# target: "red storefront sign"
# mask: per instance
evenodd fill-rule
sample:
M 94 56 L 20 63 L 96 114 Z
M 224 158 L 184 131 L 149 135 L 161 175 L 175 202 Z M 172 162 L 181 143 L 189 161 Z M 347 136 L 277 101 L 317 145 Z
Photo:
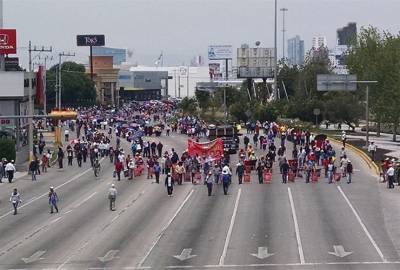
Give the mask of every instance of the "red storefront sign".
M 16 33 L 16 29 L 0 29 L 0 54 L 16 54 L 17 50 Z
M 224 152 L 224 148 L 222 139 L 219 138 L 215 140 L 210 142 L 202 143 L 198 143 L 190 139 L 188 141 L 188 152 L 190 156 L 195 156 L 196 154 L 200 156 L 210 156 L 214 159 L 220 159 Z

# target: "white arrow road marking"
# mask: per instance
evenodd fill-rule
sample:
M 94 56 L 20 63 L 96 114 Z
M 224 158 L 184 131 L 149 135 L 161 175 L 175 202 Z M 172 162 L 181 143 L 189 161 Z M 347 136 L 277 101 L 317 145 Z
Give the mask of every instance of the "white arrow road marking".
M 341 245 L 334 245 L 333 248 L 334 248 L 334 252 L 328 252 L 329 254 L 342 258 L 347 256 L 353 253 L 354 252 L 349 252 L 345 251 L 344 247 Z
M 46 250 L 41 250 L 39 251 L 38 251 L 33 254 L 28 258 L 22 258 L 23 261 L 27 264 L 40 260 L 45 259 L 41 257 L 42 255 L 46 253 Z
M 249 254 L 259 259 L 264 259 L 274 255 L 274 253 L 268 253 L 268 248 L 266 247 L 258 247 L 258 253 L 255 253 Z
M 120 251 L 118 250 L 111 250 L 109 251 L 102 257 L 98 257 L 99 260 L 104 263 L 107 262 L 108 262 L 114 259 L 118 258 L 120 258 L 115 255 Z
M 178 255 L 172 256 L 181 261 L 184 261 L 192 258 L 198 256 L 196 255 L 191 255 L 192 249 L 183 249 L 183 250 L 180 255 Z

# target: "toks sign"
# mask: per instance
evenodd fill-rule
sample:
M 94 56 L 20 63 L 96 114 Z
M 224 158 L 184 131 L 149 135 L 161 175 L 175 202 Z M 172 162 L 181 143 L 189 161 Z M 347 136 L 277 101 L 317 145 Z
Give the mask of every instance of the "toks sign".
M 14 29 L 0 29 L 0 54 L 16 54 L 17 50 L 16 37 L 16 30 Z
M 103 35 L 77 35 L 77 46 L 104 46 L 105 44 L 105 36 Z

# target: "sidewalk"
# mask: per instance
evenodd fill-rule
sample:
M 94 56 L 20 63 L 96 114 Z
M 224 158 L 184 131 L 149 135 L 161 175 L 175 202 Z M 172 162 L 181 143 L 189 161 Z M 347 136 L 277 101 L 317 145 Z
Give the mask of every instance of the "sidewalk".
M 380 161 L 387 157 L 391 158 L 400 159 L 400 142 L 393 142 L 392 140 L 393 134 L 382 133 L 379 137 L 376 136 L 376 132 L 369 132 L 369 142 L 373 141 L 375 145 L 377 145 L 376 161 Z M 354 133 L 348 129 L 348 126 L 343 124 L 342 126 L 342 130 L 346 131 L 347 137 L 347 142 L 355 146 L 364 150 L 367 150 L 366 146 L 366 132 L 361 130 L 361 128 L 356 128 Z M 341 131 L 333 127 L 333 125 L 329 125 L 331 126 L 327 129 L 330 131 L 337 131 L 339 138 L 341 134 Z M 321 125 L 320 128 L 322 132 L 326 129 L 325 125 Z M 400 141 L 400 136 L 398 136 L 398 137 Z M 340 138 L 336 139 L 340 140 Z

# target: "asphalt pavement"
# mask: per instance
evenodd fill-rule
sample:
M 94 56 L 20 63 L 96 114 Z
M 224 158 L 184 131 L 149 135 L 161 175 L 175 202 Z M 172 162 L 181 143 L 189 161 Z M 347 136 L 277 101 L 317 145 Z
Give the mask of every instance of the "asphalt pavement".
M 222 186 L 214 185 L 213 195 L 208 198 L 206 186 L 187 183 L 174 187 L 174 197 L 167 197 L 163 176 L 159 185 L 142 176 L 132 181 L 123 178 L 119 183 L 112 176 L 113 167 L 107 158 L 102 161 L 101 177 L 96 178 L 87 163 L 80 169 L 77 165 L 61 170 L 53 168 L 33 183 L 27 175 L 12 184 L 0 184 L 0 269 L 239 269 L 400 269 L 400 260 L 398 255 L 395 220 L 389 218 L 398 213 L 396 207 L 387 207 L 386 192 L 394 197 L 396 191 L 384 190 L 363 160 L 353 153 L 348 153 L 356 169 L 352 185 L 343 181 L 329 185 L 323 177 L 316 183 L 305 183 L 304 179 L 297 178 L 295 183 L 282 184 L 278 169 L 275 164 L 272 184 L 259 184 L 253 171 L 251 183 L 239 185 L 235 176 L 228 195 L 223 195 Z M 186 148 L 186 136 L 173 133 L 171 137 L 160 137 L 165 150 L 174 147 L 179 153 Z M 14 185 L 20 190 L 24 201 L 18 215 L 13 217 L 8 199 Z M 47 198 L 49 185 L 55 187 L 60 199 L 60 214 L 50 214 Z M 107 191 L 111 183 L 115 183 L 119 193 L 116 203 L 116 212 L 108 209 Z M 129 145 L 124 142 L 125 150 L 129 153 Z M 231 165 L 235 164 L 236 156 L 232 156 Z M 291 153 L 290 144 L 287 153 Z

